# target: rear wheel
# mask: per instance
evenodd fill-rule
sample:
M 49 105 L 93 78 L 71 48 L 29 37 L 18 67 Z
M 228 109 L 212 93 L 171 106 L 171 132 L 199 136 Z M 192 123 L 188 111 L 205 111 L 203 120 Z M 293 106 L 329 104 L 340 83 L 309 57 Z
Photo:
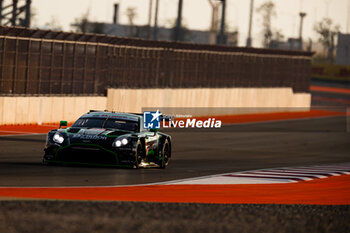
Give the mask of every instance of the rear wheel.
M 170 159 L 170 146 L 167 138 L 165 142 L 163 145 L 162 156 L 159 164 L 160 168 L 166 168 L 166 165 L 167 167 Z

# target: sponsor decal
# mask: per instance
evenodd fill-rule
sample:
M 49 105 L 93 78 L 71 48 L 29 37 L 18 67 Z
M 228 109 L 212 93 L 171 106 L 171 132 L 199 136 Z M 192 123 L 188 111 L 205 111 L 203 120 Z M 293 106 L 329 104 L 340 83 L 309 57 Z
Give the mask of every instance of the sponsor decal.
M 89 135 L 76 134 L 72 136 L 72 138 L 77 139 L 82 139 L 97 140 L 107 140 L 107 137 L 105 136 Z

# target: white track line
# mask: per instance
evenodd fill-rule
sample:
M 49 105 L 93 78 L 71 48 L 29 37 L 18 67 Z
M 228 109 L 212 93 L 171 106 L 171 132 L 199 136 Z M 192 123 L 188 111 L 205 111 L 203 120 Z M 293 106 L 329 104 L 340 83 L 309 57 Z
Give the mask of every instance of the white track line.
M 347 164 L 340 164 L 338 165 L 320 166 L 286 167 L 282 168 L 264 169 L 223 174 L 206 177 L 200 177 L 175 181 L 166 182 L 165 184 L 179 185 L 190 184 L 255 184 L 278 183 L 287 183 L 311 180 L 320 178 L 324 178 L 332 176 L 338 176 L 341 174 L 350 174 L 350 166 Z
M 294 172 L 292 173 L 287 171 L 283 172 L 274 172 L 270 170 L 268 170 L 266 171 L 255 172 L 252 174 L 262 174 L 270 176 L 272 175 L 275 176 L 283 176 L 300 177 L 307 177 L 315 179 L 316 178 L 324 178 L 329 177 L 324 175 L 314 174 L 300 173 Z M 243 174 L 250 174 L 250 172 L 246 172 Z
M 313 170 L 319 166 L 301 167 L 287 167 L 263 169 L 218 174 L 206 176 L 183 179 L 161 182 L 150 183 L 146 184 L 124 185 L 95 186 L 70 186 L 48 187 L 0 187 L 0 188 L 40 188 L 44 189 L 57 188 L 103 188 L 126 187 L 148 186 L 159 185 L 217 185 L 246 184 L 263 184 L 286 183 L 293 183 L 301 181 L 304 181 L 333 176 L 343 174 L 350 174 L 349 172 L 345 172 L 346 169 L 341 172 L 338 171 L 334 174 L 334 168 L 341 167 L 348 168 L 348 164 L 330 165 L 333 169 L 316 171 Z M 260 174 L 263 173 L 275 173 L 278 171 L 276 175 Z M 283 172 L 289 173 L 284 175 Z M 306 170 L 310 167 L 310 171 Z M 288 172 L 292 172 L 293 176 Z M 315 176 L 315 178 L 309 177 L 311 176 Z M 311 173 L 315 175 L 310 175 Z M 300 168 L 304 169 L 299 170 Z
M 307 175 L 314 176 L 315 176 L 319 178 L 325 178 L 331 176 L 338 176 L 341 174 L 335 173 L 321 172 L 309 171 L 301 172 L 297 170 L 291 169 L 287 170 L 279 169 L 272 169 L 265 171 L 260 171 L 263 172 L 277 173 L 288 174 L 293 174 L 302 175 L 309 176 Z

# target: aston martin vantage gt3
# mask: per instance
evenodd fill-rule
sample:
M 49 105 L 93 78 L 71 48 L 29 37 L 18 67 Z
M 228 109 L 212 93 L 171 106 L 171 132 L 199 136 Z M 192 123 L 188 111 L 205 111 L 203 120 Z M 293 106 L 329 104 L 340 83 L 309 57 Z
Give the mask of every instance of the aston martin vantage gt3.
M 152 166 L 164 168 L 168 165 L 171 155 L 171 136 L 160 132 L 156 129 L 145 129 L 143 125 L 143 114 L 122 113 L 102 111 L 90 111 L 79 118 L 72 126 L 67 127 L 67 121 L 61 121 L 59 129 L 52 130 L 48 133 L 43 160 L 43 164 L 59 164 L 82 165 L 107 166 L 125 166 L 137 168 L 142 167 Z

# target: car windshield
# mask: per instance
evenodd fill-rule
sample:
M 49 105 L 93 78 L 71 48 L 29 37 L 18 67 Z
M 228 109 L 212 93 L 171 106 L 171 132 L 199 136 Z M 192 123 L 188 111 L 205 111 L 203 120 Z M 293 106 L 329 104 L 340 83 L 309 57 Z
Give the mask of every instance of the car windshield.
M 138 129 L 138 123 L 133 121 L 122 120 L 118 119 L 100 118 L 79 118 L 72 126 L 72 127 L 85 128 L 97 128 L 116 129 L 126 131 L 136 132 Z

